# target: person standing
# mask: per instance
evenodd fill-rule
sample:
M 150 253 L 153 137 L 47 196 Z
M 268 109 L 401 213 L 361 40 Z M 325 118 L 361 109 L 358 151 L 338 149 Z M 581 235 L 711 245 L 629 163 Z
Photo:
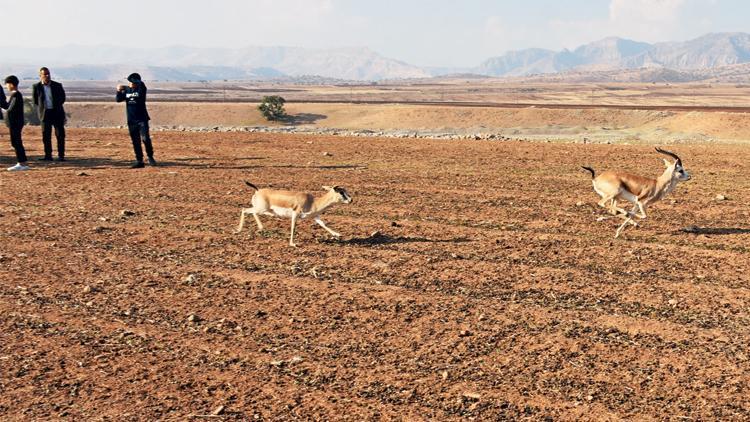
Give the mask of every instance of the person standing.
M 24 106 L 22 94 L 18 91 L 19 79 L 15 76 L 10 74 L 4 81 L 9 92 L 10 97 L 6 100 L 4 92 L 0 96 L 0 107 L 7 109 L 7 115 L 6 124 L 9 129 L 11 144 L 15 151 L 17 162 L 15 166 L 7 168 L 8 171 L 20 171 L 29 170 L 27 163 L 27 159 L 22 141 L 22 131 L 24 124 Z
M 154 166 L 156 165 L 152 143 L 149 132 L 149 122 L 150 118 L 146 108 L 146 103 L 147 89 L 138 73 L 132 73 L 127 78 L 129 84 L 127 87 L 123 85 L 118 85 L 117 89 L 116 98 L 117 103 L 126 101 L 126 111 L 128 127 L 136 159 L 136 163 L 131 166 L 131 168 L 144 168 L 142 142 L 145 147 L 149 165 Z
M 64 89 L 61 83 L 51 80 L 50 70 L 46 67 L 42 67 L 39 71 L 40 82 L 33 85 L 32 90 L 33 103 L 37 108 L 37 112 L 41 123 L 42 133 L 42 139 L 44 147 L 44 157 L 39 159 L 43 161 L 52 161 L 52 143 L 51 139 L 52 129 L 54 128 L 57 143 L 58 161 L 65 161 L 65 126 L 66 118 L 63 106 L 65 102 L 66 98 Z

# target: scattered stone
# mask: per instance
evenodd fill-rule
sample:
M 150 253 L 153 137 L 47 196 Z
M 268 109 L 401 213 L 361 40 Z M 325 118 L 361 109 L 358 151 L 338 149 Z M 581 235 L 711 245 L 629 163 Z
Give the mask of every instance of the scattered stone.
M 333 156 L 334 155 L 328 152 L 323 152 L 323 154 L 321 155 L 329 157 Z
M 469 331 L 467 330 L 462 330 L 459 332 L 459 336 L 462 337 L 466 337 L 474 335 Z
M 391 227 L 402 227 L 401 224 L 398 223 L 394 221 L 392 222 L 391 223 Z
M 279 367 L 283 366 L 285 362 L 282 360 L 274 360 L 270 362 L 270 365 L 277 367 Z
M 186 284 L 193 284 L 197 279 L 196 275 L 194 274 L 190 274 L 182 281 Z
M 581 207 L 585 205 L 585 202 L 581 201 L 577 201 L 575 205 L 578 207 Z
M 727 200 L 727 197 L 725 195 L 721 194 L 717 194 L 715 197 L 716 200 L 719 201 L 723 201 Z
M 670 299 L 668 302 L 669 305 L 673 306 L 673 307 L 677 305 L 678 301 L 674 299 Z
M 91 286 L 87 285 L 83 288 L 83 293 L 86 294 L 88 294 L 92 292 L 93 290 Z
M 221 415 L 224 411 L 226 406 L 220 405 L 212 412 L 212 415 Z
M 464 392 L 462 396 L 467 399 L 475 400 L 479 400 L 481 399 L 481 395 L 477 393 L 473 392 Z
M 194 314 L 190 314 L 187 319 L 188 321 L 192 323 L 196 323 L 200 321 L 200 317 Z
M 77 176 L 89 176 L 89 174 L 85 172 L 81 171 L 83 172 L 79 172 L 78 171 Z
M 449 374 L 447 370 L 443 370 L 441 373 L 441 377 L 444 381 L 448 379 Z
M 289 362 L 290 364 L 294 364 L 303 362 L 304 360 L 302 357 L 298 356 L 294 356 Z
M 126 209 L 125 209 L 120 212 L 121 217 L 122 216 L 125 217 L 134 216 L 136 213 L 134 211 Z

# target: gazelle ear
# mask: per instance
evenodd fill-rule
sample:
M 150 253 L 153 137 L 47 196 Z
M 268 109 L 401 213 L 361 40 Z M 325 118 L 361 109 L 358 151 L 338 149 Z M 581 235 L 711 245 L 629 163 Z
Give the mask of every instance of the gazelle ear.
M 663 161 L 665 165 L 666 168 L 669 168 L 674 163 L 672 163 L 666 159 L 663 159 Z
M 325 190 L 330 191 L 334 188 L 330 186 L 322 186 L 322 188 Z

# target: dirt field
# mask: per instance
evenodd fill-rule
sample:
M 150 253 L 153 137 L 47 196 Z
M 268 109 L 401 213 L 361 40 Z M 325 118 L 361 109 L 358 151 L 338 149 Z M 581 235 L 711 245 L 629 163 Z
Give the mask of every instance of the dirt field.
M 149 100 L 154 101 L 166 100 L 188 102 L 256 102 L 265 95 L 280 95 L 289 100 L 299 102 L 326 101 L 333 102 L 378 101 L 391 102 L 468 102 L 579 105 L 687 106 L 693 107 L 712 106 L 750 107 L 750 85 L 735 83 L 571 83 L 557 81 L 547 82 L 519 79 L 482 79 L 433 79 L 409 81 L 390 81 L 368 84 L 295 84 L 289 83 L 238 81 L 229 82 L 193 83 L 147 82 L 149 87 Z M 113 101 L 116 82 L 86 81 L 64 81 L 69 101 Z M 23 89 L 31 89 L 24 84 Z
M 128 170 L 132 154 L 125 130 L 72 130 L 68 163 L 35 164 L 33 172 L 0 174 L 0 415 L 2 420 L 206 420 L 234 420 L 539 419 L 746 420 L 750 417 L 750 222 L 750 179 L 745 175 L 750 150 L 738 145 L 681 145 L 674 148 L 694 177 L 663 203 L 654 206 L 644 224 L 614 241 L 615 221 L 597 222 L 596 198 L 582 164 L 601 169 L 619 167 L 646 175 L 661 173 L 661 157 L 649 146 L 557 144 L 511 142 L 406 140 L 232 133 L 157 133 L 154 140 L 161 167 Z M 323 219 L 345 236 L 337 242 L 307 220 L 299 227 L 297 250 L 286 246 L 289 222 L 265 217 L 266 232 L 234 234 L 240 209 L 251 197 L 243 178 L 259 185 L 314 190 L 327 183 L 346 186 L 355 202 L 331 209 Z M 6 129 L 2 128 L 0 165 L 12 165 Z M 37 132 L 28 128 L 26 138 L 32 157 L 41 154 Z
M 631 110 L 529 107 L 524 108 L 462 107 L 397 104 L 293 103 L 285 107 L 291 119 L 280 122 L 269 122 L 262 117 L 253 103 L 209 103 L 201 104 L 158 102 L 149 105 L 153 125 L 164 127 L 193 127 L 292 126 L 308 128 L 332 128 L 348 130 L 408 130 L 438 133 L 493 133 L 507 136 L 570 141 L 586 138 L 603 142 L 657 142 L 690 140 L 696 141 L 747 142 L 750 138 L 750 113 L 738 112 Z M 76 127 L 117 127 L 124 124 L 123 104 L 85 103 L 68 103 L 65 108 L 70 115 L 69 125 Z

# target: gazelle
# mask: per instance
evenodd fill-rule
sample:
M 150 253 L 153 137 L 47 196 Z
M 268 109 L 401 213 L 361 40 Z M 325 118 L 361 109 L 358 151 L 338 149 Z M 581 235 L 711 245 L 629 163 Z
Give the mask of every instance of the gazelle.
M 601 198 L 597 205 L 608 209 L 613 214 L 625 220 L 618 228 L 615 235 L 616 239 L 628 224 L 639 226 L 632 218 L 646 219 L 646 207 L 662 199 L 674 190 L 677 183 L 690 180 L 691 176 L 683 167 L 681 159 L 674 153 L 657 148 L 656 151 L 675 159 L 674 164 L 664 158 L 665 170 L 660 176 L 654 179 L 617 171 L 606 171 L 597 176 L 591 167 L 582 167 L 591 173 L 593 181 L 593 188 Z M 625 200 L 633 203 L 633 209 L 629 212 L 617 206 L 617 200 Z
M 283 190 L 261 189 L 246 181 L 247 185 L 256 191 L 251 200 L 252 208 L 242 208 L 239 226 L 236 232 L 240 233 L 243 229 L 245 218 L 248 214 L 252 214 L 257 223 L 258 231 L 263 230 L 263 225 L 259 218 L 259 214 L 291 218 L 291 232 L 289 246 L 297 247 L 294 241 L 296 222 L 298 218 L 311 218 L 334 237 L 342 236 L 325 225 L 319 216 L 328 208 L 337 203 L 343 203 L 347 204 L 352 202 L 352 198 L 344 188 L 337 186 L 322 186 L 327 192 L 321 196 L 317 197 L 310 193 Z

